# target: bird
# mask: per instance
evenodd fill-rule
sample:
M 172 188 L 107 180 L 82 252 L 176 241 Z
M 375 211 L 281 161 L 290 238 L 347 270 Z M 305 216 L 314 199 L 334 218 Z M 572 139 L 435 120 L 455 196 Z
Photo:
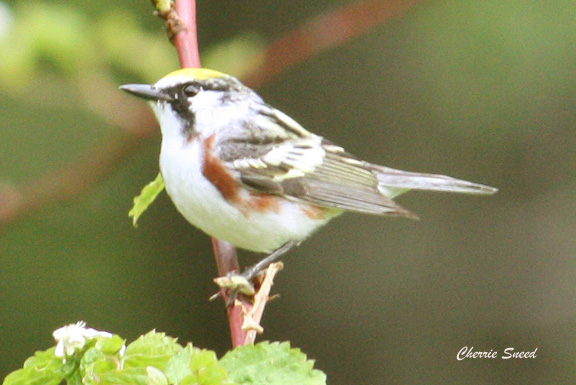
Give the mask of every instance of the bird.
M 239 248 L 269 255 L 242 274 L 250 280 L 267 266 L 303 241 L 331 220 L 345 212 L 352 212 L 382 216 L 416 218 L 415 214 L 396 203 L 393 198 L 410 190 L 422 190 L 474 194 L 494 194 L 497 188 L 441 175 L 404 171 L 371 163 L 353 155 L 340 146 L 306 129 L 292 118 L 267 103 L 253 90 L 231 75 L 205 68 L 186 68 L 172 72 L 154 84 L 126 84 L 119 88 L 149 102 L 160 125 L 162 139 L 159 164 L 166 190 L 177 209 L 189 223 L 213 237 L 227 241 Z

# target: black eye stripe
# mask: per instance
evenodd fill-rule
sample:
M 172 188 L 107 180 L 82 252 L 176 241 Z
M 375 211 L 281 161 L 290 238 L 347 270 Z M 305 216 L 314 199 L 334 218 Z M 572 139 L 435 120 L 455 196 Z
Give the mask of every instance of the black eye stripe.
M 187 97 L 193 97 L 204 88 L 196 82 L 190 82 L 188 83 L 181 84 L 170 87 L 164 89 L 167 94 L 172 95 L 174 99 L 184 99 Z
M 192 98 L 205 88 L 205 86 L 201 85 L 197 82 L 188 82 L 183 84 L 179 84 L 165 89 L 165 92 L 173 96 L 173 100 L 169 102 L 173 109 L 180 119 L 183 125 L 183 133 L 187 135 L 191 135 L 194 128 L 195 120 L 195 115 L 191 110 L 191 98 Z
M 188 95 L 184 91 L 184 90 L 181 86 L 178 90 L 171 90 L 170 92 L 174 95 L 174 99 L 170 103 L 173 109 L 181 120 L 183 124 L 183 133 L 190 133 L 193 129 L 195 121 L 195 117 L 194 113 L 190 110 L 191 104 Z
M 204 79 L 200 81 L 196 80 L 192 80 L 187 82 L 167 87 L 163 87 L 164 92 L 172 98 L 168 102 L 182 123 L 182 131 L 186 136 L 193 135 L 195 121 L 195 114 L 190 109 L 195 96 L 202 91 L 216 91 L 222 93 L 221 103 L 226 103 L 233 102 L 238 98 L 242 98 L 252 91 L 233 78 L 222 78 Z
M 165 92 L 169 95 L 171 95 L 176 99 L 180 99 L 184 97 L 193 97 L 201 91 L 219 91 L 232 94 L 240 92 L 244 92 L 248 89 L 234 78 L 211 78 L 213 79 L 192 80 L 182 84 L 179 84 L 164 88 Z

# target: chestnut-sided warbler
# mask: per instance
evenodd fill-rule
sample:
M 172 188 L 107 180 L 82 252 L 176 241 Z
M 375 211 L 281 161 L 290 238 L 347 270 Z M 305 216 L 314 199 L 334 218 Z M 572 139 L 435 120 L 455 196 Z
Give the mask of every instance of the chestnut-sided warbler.
M 234 77 L 213 70 L 188 68 L 173 72 L 153 85 L 139 84 L 123 85 L 121 89 L 149 101 L 159 122 L 163 137 L 160 158 L 160 167 L 167 192 L 182 215 L 193 225 L 214 237 L 225 240 L 238 247 L 257 252 L 272 253 L 259 268 L 263 267 L 305 239 L 331 219 L 345 211 L 388 216 L 417 217 L 393 201 L 393 197 L 412 189 L 477 194 L 493 194 L 497 189 L 445 176 L 403 171 L 377 165 L 361 160 L 320 136 L 308 131 L 290 117 L 264 102 L 258 94 Z

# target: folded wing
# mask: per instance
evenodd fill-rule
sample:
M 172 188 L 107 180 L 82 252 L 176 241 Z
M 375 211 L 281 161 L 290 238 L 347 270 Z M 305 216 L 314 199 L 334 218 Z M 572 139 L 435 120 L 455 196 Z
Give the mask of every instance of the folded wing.
M 269 108 L 268 116 L 274 117 L 274 127 L 288 127 L 282 130 L 265 130 L 270 136 L 236 137 L 220 143 L 221 157 L 246 187 L 259 192 L 285 196 L 286 198 L 319 206 L 369 214 L 417 218 L 417 216 L 399 205 L 392 200 L 395 196 L 412 189 L 477 194 L 491 194 L 498 191 L 494 188 L 441 175 L 408 172 L 371 164 L 358 159 L 341 148 L 316 135 L 310 133 L 283 114 Z

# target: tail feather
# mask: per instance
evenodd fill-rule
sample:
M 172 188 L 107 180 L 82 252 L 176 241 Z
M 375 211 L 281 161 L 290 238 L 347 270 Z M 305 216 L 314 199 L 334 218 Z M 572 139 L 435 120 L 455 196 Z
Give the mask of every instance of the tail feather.
M 372 165 L 372 169 L 376 173 L 380 186 L 395 192 L 393 195 L 397 195 L 409 189 L 473 194 L 493 194 L 497 192 L 497 188 L 458 179 L 443 175 L 429 174 L 404 171 L 380 166 Z

